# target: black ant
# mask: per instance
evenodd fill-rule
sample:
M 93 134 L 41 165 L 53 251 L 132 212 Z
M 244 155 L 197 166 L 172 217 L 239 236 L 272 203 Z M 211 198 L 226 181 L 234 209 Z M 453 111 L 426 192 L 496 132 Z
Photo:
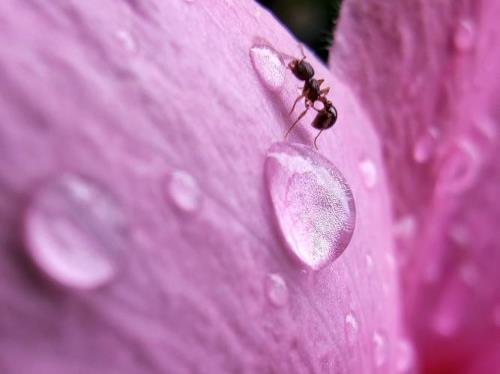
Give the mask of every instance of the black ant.
M 322 131 L 333 126 L 337 119 L 337 110 L 326 97 L 330 88 L 321 89 L 321 84 L 325 81 L 322 79 L 318 80 L 313 78 L 315 72 L 313 67 L 305 60 L 306 58 L 302 45 L 300 45 L 302 55 L 302 59 L 294 59 L 287 65 L 297 79 L 304 81 L 304 85 L 302 89 L 302 93 L 295 101 L 290 112 L 290 114 L 294 111 L 296 104 L 304 97 L 306 109 L 302 112 L 294 123 L 290 126 L 285 135 L 285 139 L 295 126 L 306 114 L 311 107 L 318 112 L 312 124 L 313 127 L 321 131 L 315 138 L 314 143 L 317 150 L 316 141 Z M 322 101 L 323 107 L 320 111 L 313 106 L 316 101 Z

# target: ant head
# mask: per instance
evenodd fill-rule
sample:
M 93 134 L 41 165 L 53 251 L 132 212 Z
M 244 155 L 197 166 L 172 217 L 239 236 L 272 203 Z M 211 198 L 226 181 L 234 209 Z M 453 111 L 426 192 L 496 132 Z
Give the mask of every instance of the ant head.
M 299 60 L 297 59 L 293 59 L 288 65 L 288 66 L 297 79 L 304 81 L 306 81 L 310 79 L 314 76 L 314 68 L 308 62 L 303 59 Z

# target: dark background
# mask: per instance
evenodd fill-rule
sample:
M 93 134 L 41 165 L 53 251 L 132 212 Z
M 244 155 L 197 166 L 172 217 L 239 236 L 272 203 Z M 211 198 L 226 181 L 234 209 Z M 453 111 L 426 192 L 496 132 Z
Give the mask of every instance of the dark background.
M 299 40 L 313 49 L 322 60 L 326 61 L 328 57 L 328 51 L 333 42 L 332 37 L 332 31 L 335 27 L 335 24 L 338 17 L 340 6 L 342 0 L 256 0 L 266 7 L 289 28 Z

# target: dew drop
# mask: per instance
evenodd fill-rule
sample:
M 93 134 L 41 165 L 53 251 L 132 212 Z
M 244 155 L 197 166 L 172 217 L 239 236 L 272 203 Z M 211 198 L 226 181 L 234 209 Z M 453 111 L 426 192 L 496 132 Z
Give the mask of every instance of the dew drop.
M 437 129 L 428 129 L 424 134 L 419 137 L 415 143 L 413 151 L 413 157 L 416 163 L 424 163 L 429 161 L 433 155 L 436 145 L 438 137 Z
M 449 193 L 459 194 L 471 187 L 476 180 L 479 172 L 482 158 L 480 152 L 474 144 L 466 139 L 462 139 L 453 143 L 441 163 L 439 173 L 436 183 L 436 188 L 437 192 L 446 195 Z
M 402 373 L 406 373 L 410 371 L 414 368 L 415 364 L 415 351 L 412 343 L 407 339 L 402 339 L 398 341 L 396 348 L 396 368 L 397 372 Z
M 268 88 L 273 91 L 277 91 L 281 89 L 284 83 L 285 77 L 285 71 L 286 69 L 285 64 L 282 58 L 275 50 L 268 46 L 262 45 L 255 45 L 250 50 L 250 57 L 254 68 L 259 77 Z
M 118 269 L 126 243 L 128 228 L 126 217 L 121 207 L 110 194 L 91 181 L 76 175 L 64 174 L 42 186 L 35 194 L 27 211 L 24 226 L 26 245 L 28 253 L 37 267 L 52 280 L 65 287 L 76 289 L 93 289 L 106 283 L 114 277 Z
M 382 367 L 385 363 L 387 358 L 387 354 L 386 339 L 383 334 L 379 332 L 375 332 L 372 337 L 373 349 L 373 357 L 374 363 L 376 367 Z
M 180 210 L 187 213 L 192 213 L 198 210 L 201 204 L 202 194 L 196 181 L 189 173 L 179 170 L 170 173 L 167 183 L 167 193 L 176 207 Z
M 454 35 L 453 40 L 455 47 L 458 51 L 465 52 L 469 51 L 473 47 L 474 43 L 475 35 L 474 27 L 472 22 L 468 20 L 463 20 L 459 22 Z
M 460 247 L 465 247 L 470 243 L 471 239 L 471 235 L 467 226 L 462 224 L 453 224 L 448 231 L 448 236 L 451 241 L 456 245 Z
M 122 45 L 124 49 L 132 53 L 137 51 L 137 45 L 134 39 L 130 33 L 126 30 L 121 29 L 123 30 L 119 30 L 116 32 L 116 36 Z
M 357 342 L 359 328 L 357 319 L 353 312 L 351 312 L 346 315 L 345 320 L 345 334 L 347 342 L 351 345 L 353 345 Z
M 476 267 L 471 263 L 465 263 L 460 266 L 459 271 L 459 275 L 464 284 L 470 287 L 474 287 L 479 283 L 480 277 L 479 273 Z
M 353 233 L 355 222 L 355 206 L 352 193 L 341 172 L 328 160 L 310 148 L 299 144 L 274 143 L 268 152 L 265 167 L 265 172 L 267 185 L 278 223 L 285 241 L 292 254 L 307 267 L 316 270 L 339 257 L 346 248 L 350 241 Z
M 376 185 L 377 181 L 377 171 L 375 163 L 370 159 L 368 158 L 363 158 L 359 163 L 359 169 L 362 175 L 365 186 L 370 189 L 374 187 Z
M 494 325 L 498 328 L 500 328 L 500 303 L 494 306 L 492 316 Z
M 370 254 L 366 254 L 366 255 L 365 259 L 368 270 L 371 270 L 373 268 L 373 264 L 374 264 L 372 256 Z
M 270 274 L 266 277 L 265 286 L 266 294 L 268 298 L 270 303 L 278 307 L 284 306 L 287 302 L 288 298 L 288 289 L 286 284 L 283 278 L 278 274 Z
M 462 319 L 463 305 L 463 287 L 455 282 L 452 282 L 445 287 L 440 296 L 435 308 L 431 321 L 432 327 L 437 334 L 448 338 L 453 336 L 456 334 L 460 327 Z

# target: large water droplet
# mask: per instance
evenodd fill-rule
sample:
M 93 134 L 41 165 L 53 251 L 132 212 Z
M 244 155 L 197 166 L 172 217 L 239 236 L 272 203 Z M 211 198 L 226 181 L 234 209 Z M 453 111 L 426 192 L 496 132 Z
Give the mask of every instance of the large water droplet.
M 286 284 L 283 278 L 278 274 L 271 274 L 267 276 L 265 284 L 266 294 L 271 304 L 275 306 L 283 306 L 287 303 L 288 297 L 288 289 Z
M 359 328 L 357 319 L 353 312 L 351 312 L 346 315 L 345 320 L 345 334 L 347 342 L 351 345 L 353 345 L 356 343 L 358 336 L 358 332 Z
M 91 289 L 102 285 L 112 279 L 118 269 L 121 257 L 126 245 L 126 237 L 128 233 L 128 226 L 125 215 L 117 201 L 107 192 L 93 182 L 76 175 L 67 174 L 58 177 L 46 184 L 35 194 L 27 212 L 25 223 L 25 238 L 28 252 L 39 269 L 51 279 L 64 286 L 77 289 Z
M 396 348 L 396 368 L 397 372 L 402 373 L 406 373 L 413 369 L 415 365 L 415 351 L 412 343 L 407 339 L 402 339 L 398 341 Z
M 442 161 L 440 166 L 439 173 L 436 184 L 436 190 L 444 195 L 451 193 L 459 194 L 471 187 L 477 178 L 480 169 L 482 157 L 480 152 L 472 142 L 466 139 L 460 139 L 453 143 Z
M 475 33 L 474 26 L 472 22 L 468 20 L 461 20 L 457 26 L 453 39 L 455 47 L 458 51 L 465 52 L 469 51 L 474 45 Z
M 343 176 L 339 170 L 325 158 L 310 148 L 299 144 L 275 143 L 268 152 L 265 167 L 267 185 L 278 223 L 284 238 L 291 252 L 305 265 L 315 270 L 320 268 L 341 255 L 351 240 L 355 223 L 355 206 L 352 193 Z
M 167 181 L 167 194 L 178 209 L 184 212 L 189 213 L 197 211 L 201 204 L 202 194 L 198 185 L 193 176 L 183 171 L 180 170 L 172 172 Z
M 250 50 L 250 55 L 253 66 L 259 77 L 268 88 L 273 91 L 277 91 L 280 90 L 284 83 L 286 66 L 282 58 L 275 50 L 268 46 L 264 45 L 255 45 Z
M 374 363 L 376 367 L 380 367 L 384 365 L 386 361 L 387 357 L 387 345 L 385 336 L 380 332 L 376 331 L 373 335 L 372 339 L 373 347 L 373 357 Z
M 362 175 L 365 186 L 370 189 L 374 187 L 376 185 L 377 181 L 377 171 L 375 163 L 370 159 L 368 158 L 363 158 L 359 163 L 359 169 Z
M 432 128 L 427 130 L 424 134 L 419 137 L 415 143 L 413 151 L 413 155 L 414 159 L 417 163 L 424 163 L 430 160 L 434 152 L 436 145 L 438 137 L 438 133 L 436 129 L 432 129 Z

